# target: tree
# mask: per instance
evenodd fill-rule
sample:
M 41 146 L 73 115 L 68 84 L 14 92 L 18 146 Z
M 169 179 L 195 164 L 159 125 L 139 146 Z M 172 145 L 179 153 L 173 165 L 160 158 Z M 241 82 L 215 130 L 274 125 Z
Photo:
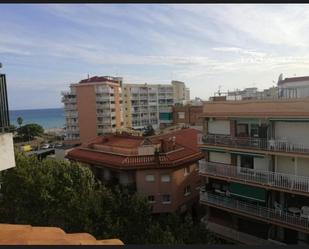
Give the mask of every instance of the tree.
M 155 135 L 155 131 L 152 126 L 153 125 L 149 125 L 146 127 L 145 128 L 143 135 L 144 136 L 150 136 Z
M 16 154 L 16 167 L 2 172 L 2 186 L 0 190 L 0 223 L 29 224 L 35 226 L 54 226 L 59 227 L 70 233 L 75 232 L 89 232 L 98 239 L 120 238 L 126 244 L 170 244 L 217 243 L 214 236 L 207 231 L 204 225 L 194 223 L 189 215 L 183 218 L 179 215 L 173 214 L 154 216 L 151 211 L 151 207 L 148 203 L 146 198 L 137 195 L 130 188 L 117 185 L 112 187 L 108 187 L 95 179 L 90 169 L 74 162 L 58 161 L 50 159 L 39 160 L 35 157 L 28 157 L 22 154 Z
M 19 126 L 20 128 L 21 126 L 23 122 L 23 121 L 22 117 L 18 117 L 17 120 L 17 122 Z
M 41 136 L 44 132 L 44 131 L 43 127 L 37 124 L 33 123 L 34 124 L 27 124 L 23 126 L 22 126 L 17 129 L 18 135 L 24 138 L 32 139 L 36 136 Z

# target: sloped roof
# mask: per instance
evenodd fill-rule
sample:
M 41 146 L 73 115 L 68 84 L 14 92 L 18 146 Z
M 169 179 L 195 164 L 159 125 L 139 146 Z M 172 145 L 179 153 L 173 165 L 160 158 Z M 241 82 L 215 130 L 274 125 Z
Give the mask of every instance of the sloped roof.
M 69 234 L 65 232 L 61 229 L 57 227 L 34 227 L 30 225 L 1 224 L 0 225 L 0 245 L 123 245 L 122 241 L 118 239 L 101 240 L 97 240 L 91 235 L 87 233 L 75 233 Z
M 162 168 L 177 167 L 187 163 L 191 163 L 195 161 L 200 160 L 203 156 L 197 145 L 197 134 L 201 132 L 194 129 L 182 129 L 177 131 L 171 132 L 166 134 L 158 135 L 146 138 L 142 137 L 136 137 L 111 135 L 104 137 L 99 137 L 89 143 L 85 146 L 82 146 L 72 150 L 68 153 L 67 158 L 81 162 L 111 167 L 121 169 L 129 169 Z M 166 152 L 162 152 L 158 154 L 144 155 L 119 153 L 115 150 L 111 151 L 97 149 L 100 145 L 119 146 L 116 148 L 123 147 L 127 140 L 128 142 L 126 148 L 130 147 L 133 150 L 137 150 L 140 145 L 146 140 L 150 141 L 154 145 L 159 145 L 162 140 L 166 140 L 175 137 L 175 149 Z M 93 148 L 94 145 L 99 145 L 97 146 Z M 108 141 L 104 142 L 107 138 Z

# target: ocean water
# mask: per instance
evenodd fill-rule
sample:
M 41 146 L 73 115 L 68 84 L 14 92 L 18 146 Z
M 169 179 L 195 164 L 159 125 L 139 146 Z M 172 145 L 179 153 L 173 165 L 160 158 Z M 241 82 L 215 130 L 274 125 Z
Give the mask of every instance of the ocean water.
M 50 109 L 43 109 L 21 110 L 11 110 L 10 113 L 10 123 L 18 127 L 17 120 L 18 117 L 22 117 L 23 121 L 23 124 L 36 123 L 40 125 L 45 129 L 59 128 L 63 128 L 65 123 L 64 112 L 63 108 L 54 108 Z

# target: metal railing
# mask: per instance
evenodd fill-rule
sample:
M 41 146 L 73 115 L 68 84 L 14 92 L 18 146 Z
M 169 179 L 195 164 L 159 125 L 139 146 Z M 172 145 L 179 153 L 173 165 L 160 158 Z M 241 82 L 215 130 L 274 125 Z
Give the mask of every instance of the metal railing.
M 214 205 L 218 207 L 228 208 L 229 209 L 236 210 L 237 212 L 246 214 L 253 218 L 256 217 L 261 219 L 267 222 L 275 222 L 283 224 L 288 226 L 288 227 L 292 226 L 295 228 L 301 229 L 303 231 L 305 230 L 309 232 L 309 219 L 294 215 L 288 213 L 284 211 L 272 209 L 267 207 L 256 205 L 228 197 L 221 196 L 214 194 L 206 192 L 200 192 L 200 201 Z
M 199 173 L 203 174 L 226 177 L 247 182 L 257 183 L 263 185 L 289 190 L 309 193 L 309 177 L 300 176 L 288 174 L 266 171 L 244 168 L 239 167 L 230 165 L 223 164 L 204 161 L 205 160 L 199 160 Z
M 209 221 L 207 221 L 206 224 L 207 229 L 212 232 L 220 235 L 233 241 L 237 241 L 243 244 L 248 245 L 276 245 L 277 243 L 252 235 L 239 231 L 229 227 L 225 226 Z
M 297 144 L 291 143 L 285 140 L 257 138 L 251 137 L 232 137 L 228 135 L 221 135 L 207 134 L 209 135 L 199 136 L 198 139 L 198 144 L 208 144 L 226 146 L 237 148 L 247 148 L 265 150 L 271 151 L 286 152 L 309 153 L 309 145 L 301 144 Z

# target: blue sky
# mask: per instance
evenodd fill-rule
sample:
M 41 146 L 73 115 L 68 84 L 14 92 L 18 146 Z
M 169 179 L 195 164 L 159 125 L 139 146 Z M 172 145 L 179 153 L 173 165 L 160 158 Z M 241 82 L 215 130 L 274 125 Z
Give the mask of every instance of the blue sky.
M 309 75 L 309 5 L 266 5 L 188 4 L 184 5 L 168 4 L 161 5 L 155 4 L 79 4 L 74 5 L 66 4 L 59 5 L 53 4 L 31 5 L 1 4 L 0 9 L 1 14 L 0 31 L 0 60 L 4 67 L 0 70 L 7 75 L 10 109 L 24 109 L 58 107 L 62 106 L 60 92 L 68 89 L 70 83 L 77 82 L 89 75 L 112 75 L 124 77 L 125 83 L 169 83 L 172 79 L 184 81 L 191 88 L 191 97 L 207 98 L 220 87 L 224 90 L 256 86 L 261 89 L 273 86 L 281 72 L 285 77 Z

